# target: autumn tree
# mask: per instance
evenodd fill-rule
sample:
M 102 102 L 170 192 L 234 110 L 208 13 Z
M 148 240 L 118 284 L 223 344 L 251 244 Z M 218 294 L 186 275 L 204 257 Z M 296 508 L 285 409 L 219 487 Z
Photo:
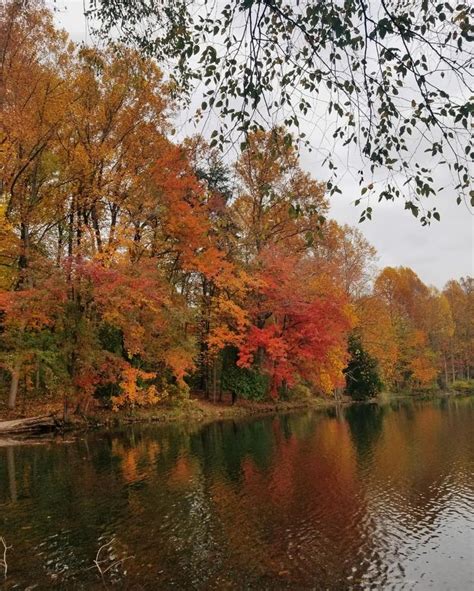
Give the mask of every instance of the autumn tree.
M 241 246 L 240 257 L 246 271 L 255 280 L 255 284 L 248 294 L 246 307 L 249 312 L 250 321 L 239 349 L 238 365 L 269 375 L 269 390 L 275 398 L 299 379 L 307 380 L 323 392 L 330 392 L 341 379 L 345 360 L 345 337 L 351 322 L 347 301 L 341 291 L 331 282 L 332 292 L 328 283 L 319 281 L 318 275 L 311 263 L 311 250 L 324 224 L 328 208 L 323 185 L 316 182 L 301 169 L 297 152 L 280 128 L 267 133 L 258 132 L 250 136 L 236 164 L 237 182 L 237 195 L 232 204 L 232 214 L 237 226 Z
M 5 332 L 2 342 L 2 363 L 11 373 L 10 406 L 14 406 L 20 377 L 27 383 L 33 371 L 49 392 L 59 384 L 65 400 L 85 408 L 98 387 L 108 383 L 118 385 L 119 400 L 139 402 L 136 385 L 145 375 L 165 391 L 167 380 L 183 384 L 184 375 L 193 367 L 192 337 L 186 329 L 186 301 L 173 278 L 179 269 L 195 270 L 207 244 L 204 207 L 200 203 L 202 187 L 190 167 L 185 151 L 164 137 L 169 128 L 166 118 L 171 102 L 157 65 L 131 50 L 79 50 L 54 28 L 51 15 L 40 2 L 23 6 L 11 1 L 2 15 L 3 83 L 2 124 L 2 199 L 2 230 L 9 238 L 9 251 L 0 253 L 12 268 L 11 281 L 1 299 Z
M 396 388 L 415 387 L 425 387 L 435 384 L 439 374 L 440 360 L 442 353 L 442 344 L 451 332 L 451 320 L 449 307 L 436 291 L 430 290 L 411 269 L 402 267 L 398 268 L 386 267 L 377 277 L 374 290 L 376 295 L 383 303 L 390 321 L 389 325 L 396 344 L 396 361 L 393 367 L 392 383 Z
M 386 301 L 375 291 L 359 299 L 357 303 L 357 329 L 364 349 L 372 358 L 376 359 L 381 376 L 385 385 L 389 387 L 394 385 L 397 373 L 397 365 L 400 344 L 397 337 L 397 323 L 393 321 Z
M 1 148 L 0 155 L 1 173 L 0 188 L 4 218 L 15 238 L 10 240 L 2 252 L 3 263 L 10 267 L 11 288 L 18 290 L 32 290 L 36 280 L 43 281 L 45 266 L 42 262 L 45 254 L 42 240 L 51 223 L 46 213 L 56 198 L 55 191 L 58 185 L 58 172 L 59 130 L 65 120 L 66 108 L 72 97 L 69 86 L 65 81 L 71 60 L 71 49 L 65 34 L 55 29 L 51 13 L 39 2 L 33 2 L 29 11 L 19 2 L 6 2 L 2 7 L 0 26 L 1 73 L 0 80 L 0 134 Z M 5 366 L 12 374 L 9 405 L 15 406 L 23 356 L 10 351 L 4 359 Z M 23 328 L 18 325 L 17 330 L 19 339 Z
M 438 364 L 439 380 L 445 387 L 449 387 L 449 375 L 448 370 L 450 350 L 450 346 L 454 333 L 455 327 L 452 314 L 452 309 L 449 301 L 443 293 L 439 293 L 435 288 L 430 289 L 430 297 L 426 309 L 425 324 L 431 349 L 436 353 Z
M 336 290 L 327 293 L 319 284 L 317 278 L 310 275 L 310 267 L 304 259 L 299 261 L 295 256 L 284 253 L 272 247 L 261 253 L 257 278 L 260 285 L 250 297 L 250 313 L 252 322 L 240 347 L 238 365 L 245 367 L 254 367 L 270 376 L 270 392 L 275 397 L 298 379 L 307 380 L 322 392 L 329 393 L 341 382 L 346 359 L 346 335 L 351 326 L 352 319 L 347 301 L 343 293 Z
M 325 274 L 342 287 L 354 304 L 364 296 L 370 293 L 376 270 L 376 250 L 367 240 L 359 229 L 348 225 L 341 226 L 333 220 L 327 220 L 321 228 L 313 245 L 312 251 L 315 267 L 317 266 L 320 274 Z
M 302 170 L 297 152 L 292 144 L 288 142 L 282 129 L 276 128 L 269 132 L 257 132 L 250 136 L 235 166 L 238 185 L 238 194 L 233 206 L 234 218 L 240 230 L 242 253 L 246 262 L 250 263 L 268 245 L 283 246 L 291 252 L 298 251 L 302 252 L 313 243 L 316 234 L 323 224 L 328 208 L 324 185 L 315 181 L 310 175 Z
M 362 396 L 366 388 L 369 392 L 368 396 L 376 394 L 375 384 L 381 382 L 374 379 L 372 386 L 363 383 L 363 376 L 372 376 L 383 370 L 389 375 L 394 344 L 393 335 L 384 321 L 383 304 L 373 295 L 372 291 L 376 270 L 376 252 L 359 229 L 346 225 L 342 226 L 329 219 L 321 229 L 313 245 L 311 258 L 314 271 L 320 278 L 320 283 L 324 278 L 331 285 L 337 285 L 345 294 L 351 304 L 352 312 L 357 329 L 351 333 L 347 347 L 350 368 L 344 370 L 347 391 L 355 397 Z M 367 368 L 363 367 L 363 362 L 367 362 Z M 357 372 L 357 378 L 351 376 Z M 373 377 L 367 377 L 369 383 Z M 358 387 L 362 392 L 357 394 Z
M 473 375 L 474 355 L 474 281 L 472 277 L 465 277 L 458 281 L 452 280 L 447 283 L 443 291 L 443 295 L 449 304 L 454 325 L 449 344 L 449 351 L 447 352 L 449 380 L 464 379 L 471 380 Z
M 66 124 L 61 128 L 63 174 L 66 190 L 61 197 L 57 231 L 58 257 L 80 254 L 113 254 L 118 248 L 138 249 L 143 226 L 150 225 L 152 220 L 144 220 L 139 208 L 150 208 L 157 204 L 149 202 L 153 198 L 152 181 L 157 159 L 167 151 L 168 143 L 163 136 L 169 129 L 167 114 L 172 105 L 169 96 L 169 88 L 162 80 L 162 74 L 154 63 L 141 57 L 137 52 L 118 47 L 104 50 L 84 48 L 77 51 L 71 83 L 74 89 L 74 99 L 68 109 Z

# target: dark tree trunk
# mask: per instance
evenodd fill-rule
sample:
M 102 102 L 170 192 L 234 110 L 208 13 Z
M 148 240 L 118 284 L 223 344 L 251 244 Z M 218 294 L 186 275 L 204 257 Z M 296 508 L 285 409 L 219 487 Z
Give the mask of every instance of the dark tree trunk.
M 16 405 L 18 390 L 19 381 L 20 375 L 20 362 L 16 362 L 15 366 L 12 371 L 12 374 L 10 387 L 8 401 L 8 409 L 14 409 Z

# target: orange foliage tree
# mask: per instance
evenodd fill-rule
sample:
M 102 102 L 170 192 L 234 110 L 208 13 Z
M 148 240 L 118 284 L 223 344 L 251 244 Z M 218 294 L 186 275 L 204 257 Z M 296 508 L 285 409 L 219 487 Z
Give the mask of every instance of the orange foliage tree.
M 64 412 L 86 410 L 97 400 L 114 408 L 183 399 L 192 387 L 217 398 L 225 390 L 227 374 L 264 377 L 265 395 L 289 396 L 298 388 L 327 393 L 343 388 L 348 335 L 356 329 L 366 351 L 377 360 L 386 384 L 395 387 L 427 387 L 444 375 L 444 383 L 472 375 L 473 316 L 472 278 L 448 284 L 443 293 L 427 288 L 410 268 L 385 268 L 374 281 L 376 252 L 359 231 L 327 219 L 329 207 L 324 186 L 302 169 L 295 149 L 283 128 L 250 133 L 235 163 L 229 165 L 199 137 L 172 141 L 176 89 L 154 61 L 118 44 L 108 48 L 78 47 L 54 26 L 53 16 L 41 0 L 24 3 L 6 0 L 0 18 L 0 386 L 9 390 L 8 405 L 14 408 L 19 393 L 64 402 Z

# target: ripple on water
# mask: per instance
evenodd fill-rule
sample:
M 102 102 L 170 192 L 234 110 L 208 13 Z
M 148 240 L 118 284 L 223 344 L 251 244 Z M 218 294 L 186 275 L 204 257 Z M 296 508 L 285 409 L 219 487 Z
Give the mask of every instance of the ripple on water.
M 426 404 L 384 412 L 368 408 L 349 413 L 345 419 L 307 413 L 240 423 L 217 424 L 194 430 L 177 427 L 136 427 L 117 433 L 88 437 L 88 441 L 67 445 L 16 449 L 13 464 L 0 449 L 0 533 L 11 543 L 9 588 L 25 589 L 35 583 L 39 588 L 94 589 L 102 586 L 94 561 L 102 544 L 101 565 L 107 569 L 106 583 L 116 588 L 140 589 L 426 589 L 468 590 L 474 577 L 469 551 L 473 543 L 474 517 L 474 406 L 449 408 Z

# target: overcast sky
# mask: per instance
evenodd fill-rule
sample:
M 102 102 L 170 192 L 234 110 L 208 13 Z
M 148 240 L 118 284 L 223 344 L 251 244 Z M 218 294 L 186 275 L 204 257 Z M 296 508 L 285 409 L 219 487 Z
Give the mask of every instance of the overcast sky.
M 340 185 L 343 194 L 331 198 L 331 216 L 339 222 L 358 226 L 370 242 L 376 247 L 379 257 L 379 266 L 410 266 L 425 283 L 441 288 L 448 279 L 474 274 L 473 264 L 474 256 L 474 215 L 464 203 L 457 207 L 454 195 L 450 196 L 447 191 L 436 198 L 436 206 L 441 216 L 441 222 L 435 222 L 429 227 L 424 227 L 408 212 L 403 209 L 403 202 L 373 204 L 373 219 L 359 224 L 360 210 L 352 204 L 359 194 L 359 186 L 348 174 Z M 83 13 L 83 0 L 62 0 L 54 3 L 58 9 L 56 16 L 58 24 L 67 30 L 74 41 L 91 41 Z M 314 152 L 302 153 L 302 164 L 315 178 L 321 178 L 323 173 L 318 164 L 318 159 Z M 308 123 L 306 131 L 309 137 L 314 131 L 315 126 Z

